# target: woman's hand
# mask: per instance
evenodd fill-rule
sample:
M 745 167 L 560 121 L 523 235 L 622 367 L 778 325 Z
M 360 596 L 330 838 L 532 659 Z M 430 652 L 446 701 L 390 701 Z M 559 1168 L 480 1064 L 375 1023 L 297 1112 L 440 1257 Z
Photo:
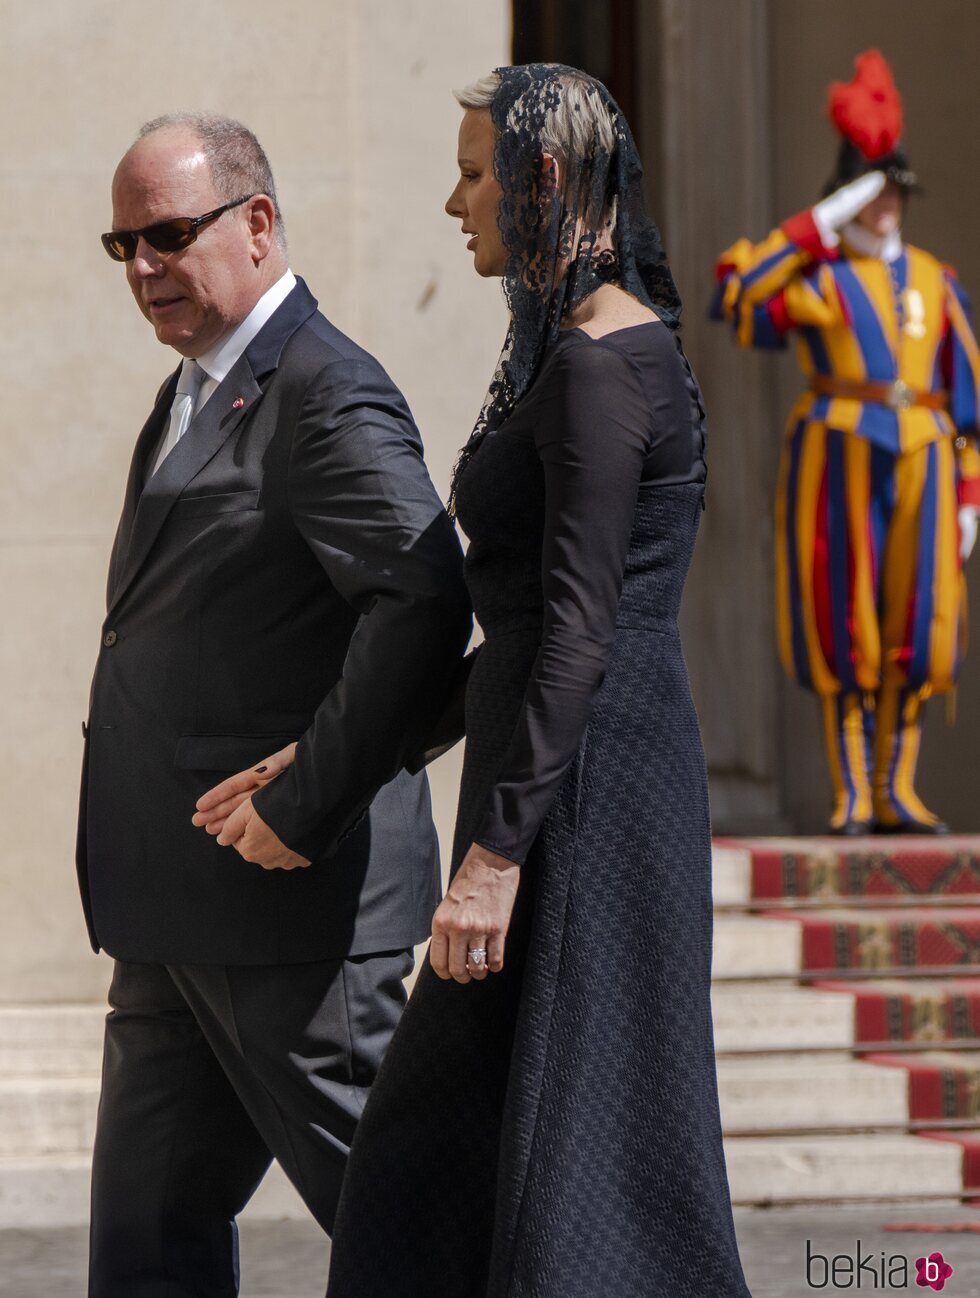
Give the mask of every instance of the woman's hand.
M 520 878 L 520 865 L 477 844 L 472 844 L 433 918 L 430 961 L 435 972 L 443 979 L 454 978 L 457 982 L 482 981 L 489 972 L 498 972 L 503 968 L 505 942 Z M 468 951 L 486 950 L 486 957 L 479 963 L 468 957 Z
M 264 760 L 254 767 L 227 778 L 204 794 L 196 803 L 197 810 L 191 822 L 215 837 L 221 833 L 229 816 L 259 789 L 276 777 L 293 762 L 296 746 L 295 741 Z

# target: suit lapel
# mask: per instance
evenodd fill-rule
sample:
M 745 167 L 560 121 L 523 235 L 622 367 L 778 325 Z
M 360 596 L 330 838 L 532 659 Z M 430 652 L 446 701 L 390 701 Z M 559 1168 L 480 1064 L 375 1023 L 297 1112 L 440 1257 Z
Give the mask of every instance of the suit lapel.
M 259 401 L 262 391 L 255 379 L 247 359 L 243 355 L 194 419 L 181 439 L 142 489 L 134 515 L 128 550 L 112 599 L 109 612 L 117 605 L 146 559 L 171 509 L 188 483 L 204 468 Z
M 173 505 L 190 481 L 200 472 L 258 403 L 264 392 L 258 381 L 276 369 L 283 347 L 295 330 L 316 311 L 317 304 L 301 278 L 296 286 L 252 342 L 191 423 L 183 437 L 143 487 L 148 459 L 158 442 L 176 390 L 177 373 L 166 384 L 156 406 L 139 437 L 128 484 L 125 506 L 110 567 L 110 614 L 117 605 L 143 565 Z
M 157 402 L 138 436 L 129 473 L 121 518 L 117 530 L 109 566 L 108 589 L 108 603 L 112 603 L 115 598 L 127 556 L 130 550 L 133 527 L 146 475 L 147 464 L 162 436 L 176 389 L 179 369 L 164 384 L 158 396 Z

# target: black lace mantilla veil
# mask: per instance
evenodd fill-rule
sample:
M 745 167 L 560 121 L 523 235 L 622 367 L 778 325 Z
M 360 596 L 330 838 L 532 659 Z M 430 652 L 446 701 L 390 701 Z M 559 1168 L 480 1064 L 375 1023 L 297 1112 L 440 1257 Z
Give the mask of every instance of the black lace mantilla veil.
M 642 165 L 627 121 L 605 85 L 574 69 L 559 64 L 528 64 L 494 69 L 501 80 L 490 109 L 495 130 L 494 171 L 503 191 L 497 219 L 508 258 L 502 286 L 512 316 L 497 368 L 472 434 L 455 464 L 449 508 L 454 515 L 458 480 L 485 436 L 503 423 L 528 388 L 569 313 L 603 283 L 614 282 L 657 313 L 671 328 L 678 325 L 681 305 L 655 222 L 646 213 L 642 190 Z M 604 144 L 597 126 L 593 126 L 591 144 L 582 157 L 560 160 L 557 189 L 544 173 L 542 132 L 550 115 L 559 108 L 570 79 L 585 97 L 597 96 L 608 109 L 616 128 L 612 151 Z

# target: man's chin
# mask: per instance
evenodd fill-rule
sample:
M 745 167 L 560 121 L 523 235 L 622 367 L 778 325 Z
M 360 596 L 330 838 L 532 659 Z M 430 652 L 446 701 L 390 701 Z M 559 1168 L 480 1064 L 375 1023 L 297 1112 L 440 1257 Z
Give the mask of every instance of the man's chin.
M 192 356 L 196 354 L 193 348 L 195 337 L 195 331 L 185 325 L 183 327 L 176 322 L 162 321 L 152 321 L 158 341 L 162 344 L 172 347 L 183 355 Z

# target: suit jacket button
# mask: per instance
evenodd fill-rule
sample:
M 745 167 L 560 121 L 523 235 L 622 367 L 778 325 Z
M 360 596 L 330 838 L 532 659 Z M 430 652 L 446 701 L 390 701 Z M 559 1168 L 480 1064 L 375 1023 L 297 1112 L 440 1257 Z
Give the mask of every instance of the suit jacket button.
M 113 630 L 108 630 L 103 637 L 103 644 L 107 647 L 112 647 L 116 643 L 118 638 L 117 633 Z

